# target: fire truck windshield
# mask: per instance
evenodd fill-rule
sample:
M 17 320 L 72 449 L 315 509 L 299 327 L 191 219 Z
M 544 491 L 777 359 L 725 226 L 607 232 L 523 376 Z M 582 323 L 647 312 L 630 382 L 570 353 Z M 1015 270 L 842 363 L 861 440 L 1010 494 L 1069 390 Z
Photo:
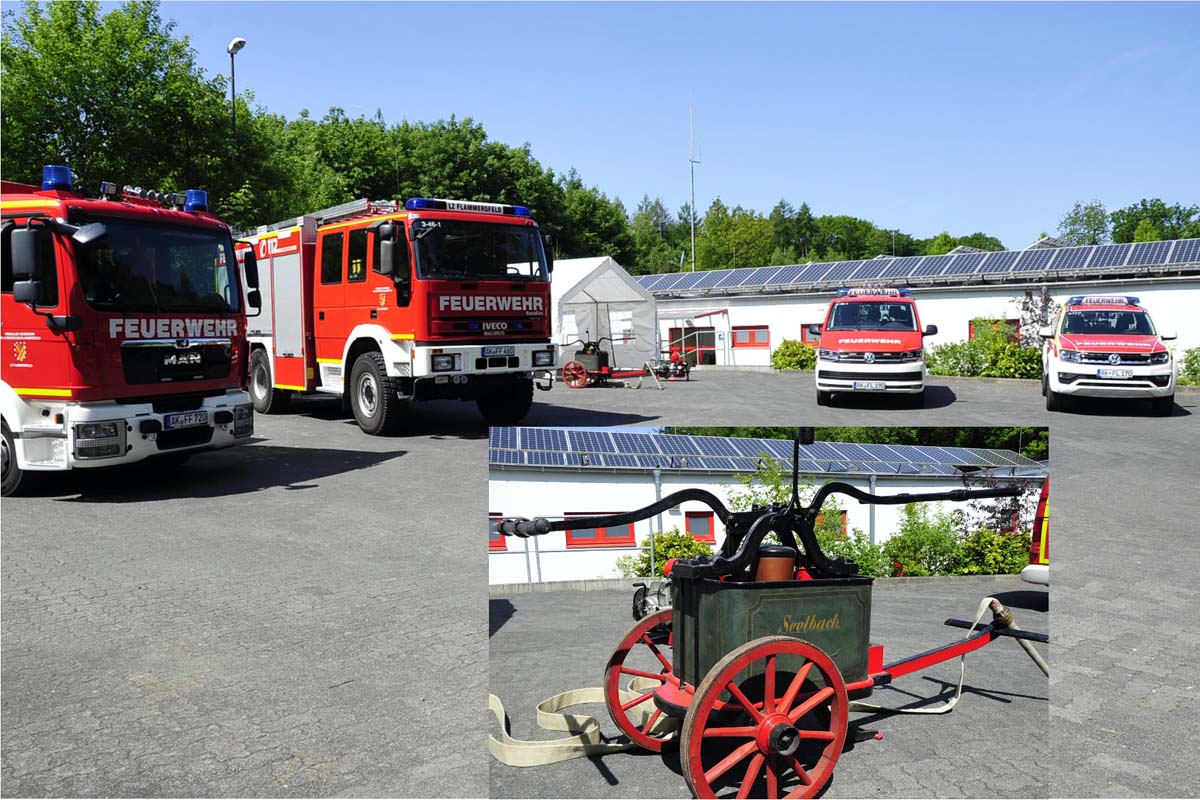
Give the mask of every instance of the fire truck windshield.
M 75 247 L 80 282 L 87 303 L 98 310 L 169 313 L 175 312 L 228 313 L 240 310 L 240 284 L 230 236 L 215 231 L 151 224 L 106 218 L 107 235 L 95 244 Z
M 872 302 L 840 302 L 835 304 L 827 330 L 879 330 L 916 331 L 916 323 L 911 304 L 907 303 L 870 301 Z
M 412 221 L 412 235 L 419 274 L 422 278 L 485 280 L 545 280 L 546 273 L 540 236 L 536 228 L 527 226 L 439 219 L 418 219 Z
M 1065 334 L 1141 335 L 1154 335 L 1156 331 L 1148 314 L 1141 311 L 1102 310 L 1092 311 L 1072 311 L 1067 313 L 1062 330 Z

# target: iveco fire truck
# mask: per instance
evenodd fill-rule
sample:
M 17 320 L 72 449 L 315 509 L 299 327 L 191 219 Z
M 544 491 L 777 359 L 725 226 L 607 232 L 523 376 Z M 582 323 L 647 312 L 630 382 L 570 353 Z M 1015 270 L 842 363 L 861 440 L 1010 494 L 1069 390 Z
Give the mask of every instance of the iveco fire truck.
M 368 435 L 396 432 L 409 401 L 440 399 L 474 400 L 488 423 L 508 426 L 522 420 L 531 407 L 534 386 L 550 389 L 556 355 L 550 340 L 550 255 L 537 226 L 524 206 L 413 197 L 404 204 L 363 199 L 258 229 L 244 239 L 254 248 L 263 275 L 264 313 L 251 322 L 251 396 L 258 412 L 281 412 L 293 393 L 314 392 L 339 396 Z
M 5 181 L 0 188 L 3 282 L 0 303 L 3 356 L 0 360 L 0 412 L 3 429 L 3 495 L 14 494 L 28 473 L 129 463 L 157 455 L 178 463 L 198 450 L 226 447 L 247 441 L 253 432 L 253 414 L 247 384 L 246 305 L 259 305 L 254 258 L 248 259 L 240 278 L 230 229 L 207 211 L 207 194 L 202 190 L 166 194 L 102 182 L 99 198 L 89 199 L 73 190 L 71 171 L 65 166 L 46 166 L 41 187 Z

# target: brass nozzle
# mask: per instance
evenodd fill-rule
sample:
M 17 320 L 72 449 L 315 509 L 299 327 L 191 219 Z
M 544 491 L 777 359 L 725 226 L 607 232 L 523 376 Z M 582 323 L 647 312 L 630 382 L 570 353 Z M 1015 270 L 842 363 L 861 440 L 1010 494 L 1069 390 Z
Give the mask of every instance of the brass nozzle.
M 993 613 L 993 623 L 999 627 L 1007 628 L 1011 626 L 1013 622 L 1013 616 L 1011 611 L 1005 607 L 997 600 L 993 599 L 989 605 Z

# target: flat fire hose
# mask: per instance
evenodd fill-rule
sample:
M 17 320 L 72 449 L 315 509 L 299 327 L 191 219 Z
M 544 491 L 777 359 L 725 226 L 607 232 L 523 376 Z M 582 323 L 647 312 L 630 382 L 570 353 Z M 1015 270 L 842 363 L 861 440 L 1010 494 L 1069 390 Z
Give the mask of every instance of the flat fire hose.
M 562 713 L 563 709 L 582 704 L 604 704 L 606 691 L 600 686 L 566 691 L 548 698 L 537 705 L 537 725 L 545 730 L 570 732 L 574 735 L 552 740 L 524 740 L 513 738 L 509 732 L 508 719 L 501 702 L 495 695 L 489 694 L 489 708 L 499 723 L 500 736 L 489 735 L 488 748 L 494 758 L 507 766 L 522 767 L 546 765 L 576 758 L 600 755 L 637 749 L 638 745 L 626 740 L 609 740 L 602 734 L 595 718 L 587 715 Z M 621 701 L 631 701 L 660 683 L 646 678 L 634 678 L 627 689 L 620 690 Z M 650 733 L 663 733 L 679 723 L 663 714 Z M 651 713 L 643 708 L 639 727 L 648 721 Z

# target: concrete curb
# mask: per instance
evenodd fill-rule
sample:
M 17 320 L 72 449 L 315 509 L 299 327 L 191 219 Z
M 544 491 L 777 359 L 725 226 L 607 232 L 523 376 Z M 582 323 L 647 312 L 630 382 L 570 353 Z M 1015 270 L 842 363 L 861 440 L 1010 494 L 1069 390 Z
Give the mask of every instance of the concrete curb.
M 488 587 L 489 597 L 504 597 L 518 594 L 556 592 L 617 591 L 634 591 L 633 584 L 639 582 L 648 584 L 657 579 L 639 578 L 621 578 L 605 579 L 594 579 L 536 583 L 504 584 L 495 584 Z M 902 586 L 921 583 L 956 584 L 985 583 L 995 583 L 1019 578 L 1017 574 L 1002 575 L 935 576 L 875 578 L 874 589 L 898 588 Z

